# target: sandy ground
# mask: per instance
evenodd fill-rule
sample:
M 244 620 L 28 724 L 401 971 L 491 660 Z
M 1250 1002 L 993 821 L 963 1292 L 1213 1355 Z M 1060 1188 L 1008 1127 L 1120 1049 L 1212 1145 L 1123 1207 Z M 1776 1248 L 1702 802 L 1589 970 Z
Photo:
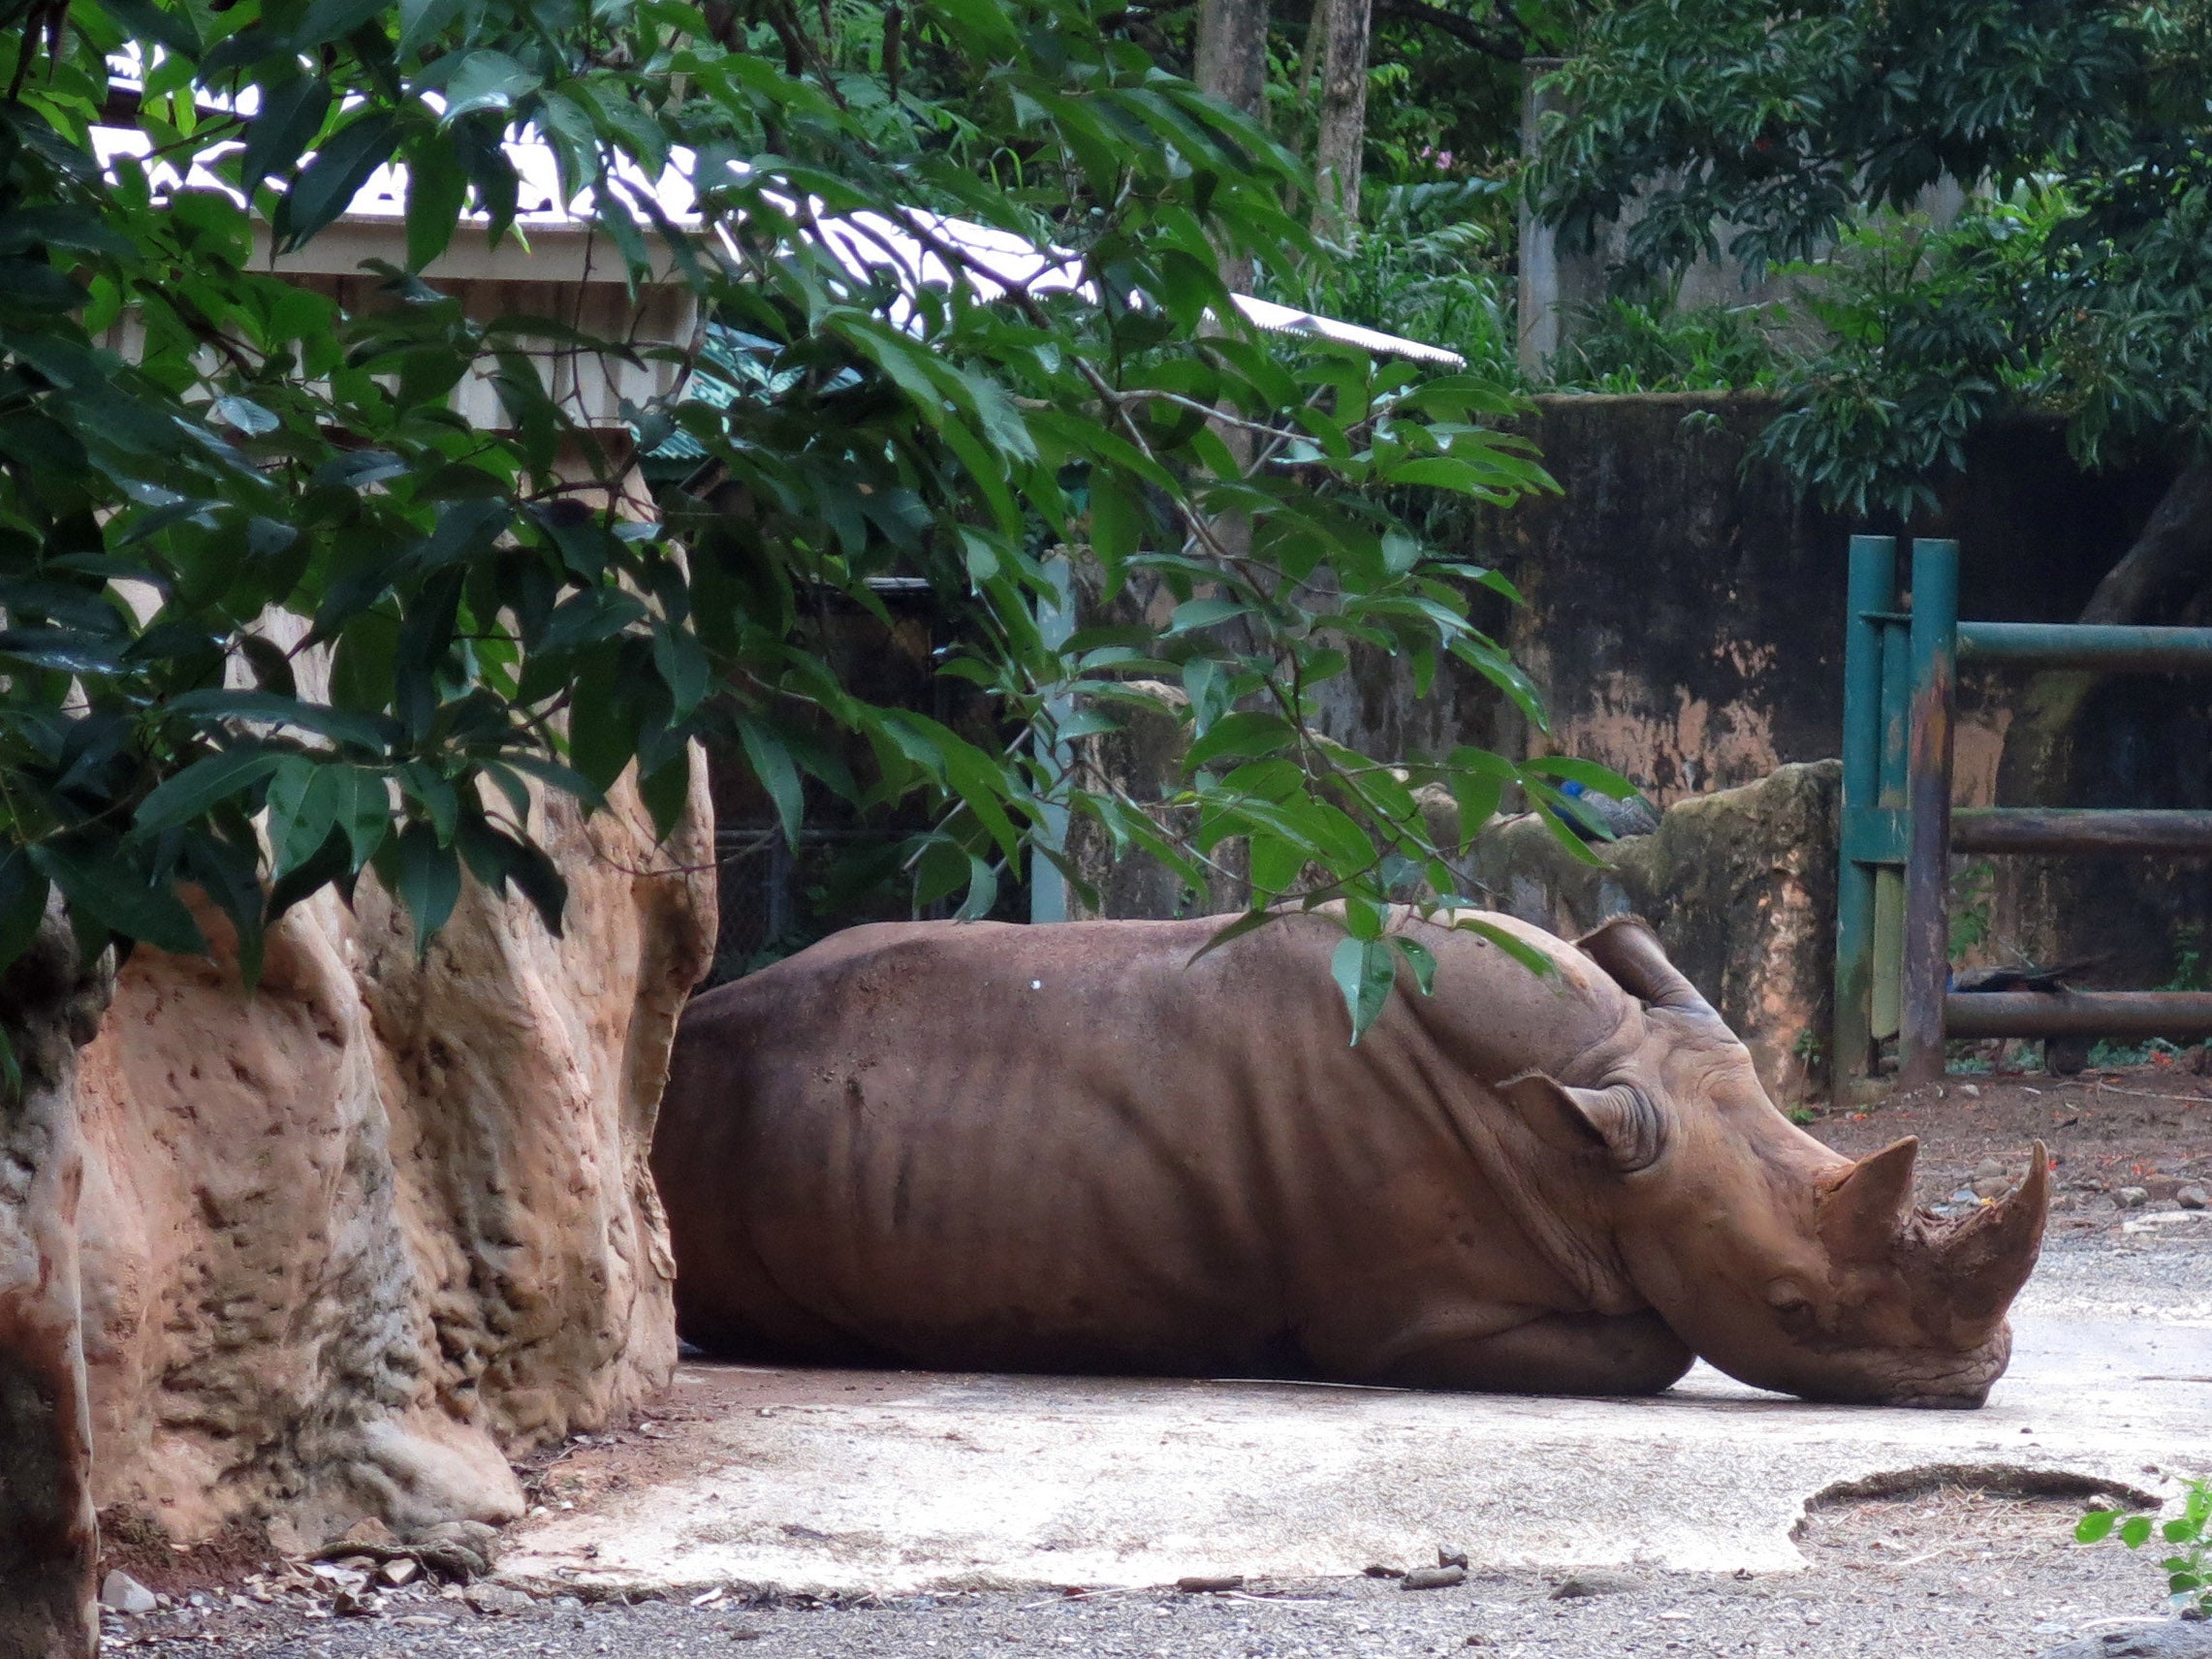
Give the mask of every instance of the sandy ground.
M 1461 1584 L 1410 1593 L 1390 1578 L 1254 1579 L 1228 1594 L 1129 1588 L 1090 1595 L 1044 1590 L 781 1597 L 743 1604 L 725 1590 L 639 1603 L 421 1584 L 360 1596 L 365 1616 L 337 1614 L 330 1581 L 287 1593 L 300 1574 L 272 1561 L 249 1582 L 230 1556 L 219 1574 L 179 1555 L 167 1581 L 180 1606 L 109 1623 L 113 1645 L 175 1656 L 247 1652 L 308 1659 L 503 1654 L 678 1656 L 695 1653 L 914 1659 L 1006 1653 L 1274 1659 L 1485 1651 L 1524 1655 L 1829 1654 L 1880 1658 L 2035 1654 L 2075 1636 L 2125 1630 L 2163 1612 L 2155 1564 L 2109 1544 L 2085 1549 L 2070 1539 L 2080 1497 L 2021 1496 L 1939 1483 L 1878 1498 L 1844 1498 L 1805 1515 L 1795 1540 L 1802 1570 L 1698 1574 L 1640 1567 L 1595 1576 L 1600 1594 L 1556 1598 L 1569 1569 L 1480 1570 L 1500 1538 L 1436 1539 L 1473 1552 L 1478 1568 Z M 1819 1121 L 1812 1132 L 1856 1155 L 1910 1132 L 1922 1138 L 1921 1197 L 1948 1201 L 1998 1162 L 2016 1174 L 2032 1138 L 2041 1137 L 2058 1160 L 2060 1205 L 2030 1302 L 2074 1319 L 2123 1322 L 2144 1341 L 2212 1329 L 2212 1223 L 2175 1196 L 2212 1175 L 2212 1083 L 2172 1068 L 2072 1080 L 1961 1078 L 1872 1111 Z M 640 1420 L 547 1453 L 524 1471 L 549 1523 L 631 1499 L 682 1473 L 686 1405 L 673 1396 Z M 1594 1458 L 1578 1487 L 1582 1522 L 1632 1530 L 1649 1494 L 1629 1493 Z M 856 1403 L 902 1386 L 889 1376 L 850 1382 Z M 2194 1372 L 2156 1377 L 2168 1390 L 2212 1384 Z M 2145 1488 L 2172 1490 L 2171 1469 L 2141 1470 Z M 2193 1468 L 2212 1468 L 2212 1402 L 2198 1456 Z

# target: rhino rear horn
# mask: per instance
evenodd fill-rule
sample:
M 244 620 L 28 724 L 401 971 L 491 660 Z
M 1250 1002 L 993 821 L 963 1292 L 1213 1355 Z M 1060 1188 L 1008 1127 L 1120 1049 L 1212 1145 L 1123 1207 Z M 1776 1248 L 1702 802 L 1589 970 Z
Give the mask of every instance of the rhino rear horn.
M 2049 1157 L 2043 1142 L 2034 1143 L 2031 1165 L 2022 1182 L 2004 1198 L 1972 1213 L 1938 1244 L 1941 1268 L 1952 1305 L 1969 1320 L 1993 1320 L 2004 1313 L 2030 1274 L 2038 1259 L 2050 1203 Z
M 1627 1174 L 1650 1167 L 1665 1148 L 1664 1121 L 1645 1091 L 1626 1082 L 1596 1089 L 1564 1084 L 1542 1073 L 1531 1071 L 1503 1080 L 1498 1086 L 1543 1139 L 1570 1149 L 1601 1150 L 1614 1170 Z
M 1575 941 L 1576 947 L 1593 959 L 1626 990 L 1647 1004 L 1719 1019 L 1719 1016 L 1689 980 L 1668 959 L 1656 931 L 1640 916 L 1625 915 L 1613 918 Z
M 1817 1205 L 1817 1227 L 1822 1241 L 1832 1254 L 1846 1260 L 1874 1261 L 1889 1256 L 1913 1210 L 1913 1174 L 1918 1140 L 1909 1136 L 1825 1178 Z

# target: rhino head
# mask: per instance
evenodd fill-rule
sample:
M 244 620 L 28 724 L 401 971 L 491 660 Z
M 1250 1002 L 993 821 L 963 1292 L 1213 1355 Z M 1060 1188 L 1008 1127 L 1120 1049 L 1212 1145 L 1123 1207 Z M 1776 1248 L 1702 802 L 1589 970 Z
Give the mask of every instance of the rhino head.
M 2036 1264 L 2049 1204 L 2046 1147 L 2037 1142 L 2024 1181 L 2004 1199 L 1951 1221 L 1913 1205 L 1913 1138 L 1853 1162 L 1793 1127 L 1765 1096 L 1746 1049 L 1635 918 L 1620 919 L 1577 944 L 1644 1006 L 1641 1040 L 1608 1052 L 1599 1086 L 1574 1087 L 1534 1073 L 1509 1080 L 1506 1091 L 1551 1139 L 1575 1146 L 1594 1169 L 1628 1279 L 1683 1340 L 1719 1368 L 1751 1385 L 1830 1401 L 1965 1408 L 1979 1406 L 2009 1359 L 2008 1306 Z

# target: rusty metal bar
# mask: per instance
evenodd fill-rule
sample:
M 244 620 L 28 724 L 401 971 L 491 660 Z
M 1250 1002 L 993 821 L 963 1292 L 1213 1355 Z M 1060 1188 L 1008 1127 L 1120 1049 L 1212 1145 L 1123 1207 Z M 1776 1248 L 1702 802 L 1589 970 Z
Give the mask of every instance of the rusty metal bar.
M 2212 673 L 2212 629 L 2113 625 L 1970 622 L 1957 625 L 1957 657 L 1965 665 L 1997 664 L 2043 669 L 2073 669 L 2112 673 Z
M 1911 651 L 1912 673 L 1907 802 L 1911 817 L 1906 873 L 1898 1058 L 1898 1080 L 1908 1087 L 1941 1079 L 1944 1069 L 1944 992 L 1949 974 L 1948 897 L 1953 685 L 1957 621 L 1957 543 L 1946 539 L 1916 539 L 1912 545 Z
M 2188 810 L 1975 808 L 1953 811 L 1951 844 L 1954 852 L 2059 856 L 2100 856 L 2161 853 L 2212 853 L 2212 812 Z
M 1845 706 L 1841 807 L 1845 843 L 1839 870 L 1834 1012 L 1829 1067 L 1832 1095 L 1839 1107 L 1851 1105 L 1853 1082 L 1872 1071 L 1872 1006 L 1877 872 L 1873 863 L 1854 856 L 1852 830 L 1876 811 L 1880 780 L 1881 626 L 1868 613 L 1891 609 L 1895 602 L 1895 541 L 1887 536 L 1854 536 L 1850 540 L 1845 653 Z
M 2063 1036 L 2122 1039 L 2163 1037 L 2175 1040 L 2212 1038 L 2212 992 L 2048 992 L 1951 993 L 1944 998 L 1944 1029 L 1954 1038 L 2030 1038 Z
M 1891 861 L 1876 870 L 1870 1019 L 1875 1041 L 1895 1037 L 1899 1031 L 1900 977 L 1903 957 L 1904 876 L 1909 830 L 1906 795 L 1912 684 L 1907 618 L 1880 618 L 1880 726 L 1878 776 L 1878 816 L 1890 832 L 1886 849 Z

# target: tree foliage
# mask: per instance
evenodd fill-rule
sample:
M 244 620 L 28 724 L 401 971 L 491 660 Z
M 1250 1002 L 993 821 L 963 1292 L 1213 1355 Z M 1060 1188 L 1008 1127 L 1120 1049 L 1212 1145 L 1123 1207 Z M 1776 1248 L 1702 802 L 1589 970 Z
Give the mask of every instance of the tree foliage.
M 2198 449 L 2212 379 L 2211 245 L 2212 15 L 2199 1 L 1866 0 L 1782 9 L 1749 0 L 1660 0 L 1603 8 L 1555 82 L 1564 113 L 1548 138 L 1536 187 L 1545 215 L 1585 240 L 1607 219 L 1627 221 L 1625 287 L 1658 279 L 1723 247 L 1755 269 L 1787 268 L 1814 325 L 1776 380 L 1791 411 L 1767 433 L 1767 447 L 1836 506 L 1912 511 L 1932 504 L 1931 479 L 1962 463 L 1964 437 L 1998 410 L 2026 404 L 2064 412 L 2077 454 L 2092 463 L 2116 451 Z M 1946 182 L 1967 192 L 1962 211 L 1930 216 L 1931 192 Z
M 1508 405 L 1493 385 L 1251 334 L 1215 274 L 1224 250 L 1275 268 L 1312 250 L 1290 203 L 1307 185 L 1296 158 L 1251 123 L 1213 106 L 1079 0 L 843 6 L 813 20 L 779 0 L 698 9 L 678 0 L 9 0 L 0 126 L 0 966 L 23 949 L 56 891 L 84 942 L 204 949 L 195 892 L 226 917 L 250 980 L 267 927 L 307 894 L 370 871 L 405 903 L 426 948 L 470 877 L 522 892 L 557 929 L 563 884 L 533 837 L 533 788 L 598 802 L 628 767 L 664 833 L 684 809 L 694 738 L 742 752 L 795 834 L 806 781 L 868 806 L 920 796 L 937 815 L 907 851 L 921 902 L 960 891 L 975 915 L 1063 802 L 1195 878 L 1233 842 L 1248 846 L 1255 904 L 1343 898 L 1366 985 L 1394 959 L 1380 906 L 1394 892 L 1452 886 L 1413 791 L 1438 781 L 1460 796 L 1469 834 L 1517 778 L 1549 809 L 1551 784 L 1472 749 L 1390 769 L 1318 735 L 1311 699 L 1360 650 L 1463 659 L 1536 713 L 1528 682 L 1468 618 L 1469 587 L 1503 582 L 1425 544 L 1378 503 L 1394 489 L 1445 490 L 1501 503 L 1549 483 L 1520 444 L 1483 424 Z M 681 395 L 700 343 L 598 341 L 551 317 L 472 318 L 434 279 L 455 237 L 520 237 L 514 140 L 551 146 L 564 197 L 637 283 L 674 273 L 742 346 L 748 373 L 726 408 Z M 924 577 L 973 641 L 944 666 L 993 696 L 1012 739 L 997 747 L 850 692 L 805 626 L 812 594 L 882 610 L 871 578 Z M 648 446 L 680 426 L 714 459 L 715 502 L 679 496 L 660 518 L 624 511 L 629 448 L 552 393 L 529 354 L 546 343 L 674 364 L 678 390 L 630 415 Z M 1181 823 L 1064 776 L 1065 745 L 1161 675 L 1187 689 L 1191 743 Z M 378 269 L 373 299 L 348 305 L 267 270 L 267 244 L 296 250 L 326 231 L 384 163 L 406 168 L 405 260 Z M 1138 575 L 1175 601 L 1163 625 L 1041 632 L 1060 555 L 1096 560 L 1109 592 Z M 946 214 L 1066 254 L 1057 272 L 984 268 L 947 234 Z M 928 253 L 930 280 L 903 280 L 840 242 Z M 473 377 L 496 388 L 502 418 L 471 426 L 454 396 Z M 869 765 L 850 767 L 825 729 L 861 738 Z M 98 141 L 111 123 L 143 135 L 133 154 Z

